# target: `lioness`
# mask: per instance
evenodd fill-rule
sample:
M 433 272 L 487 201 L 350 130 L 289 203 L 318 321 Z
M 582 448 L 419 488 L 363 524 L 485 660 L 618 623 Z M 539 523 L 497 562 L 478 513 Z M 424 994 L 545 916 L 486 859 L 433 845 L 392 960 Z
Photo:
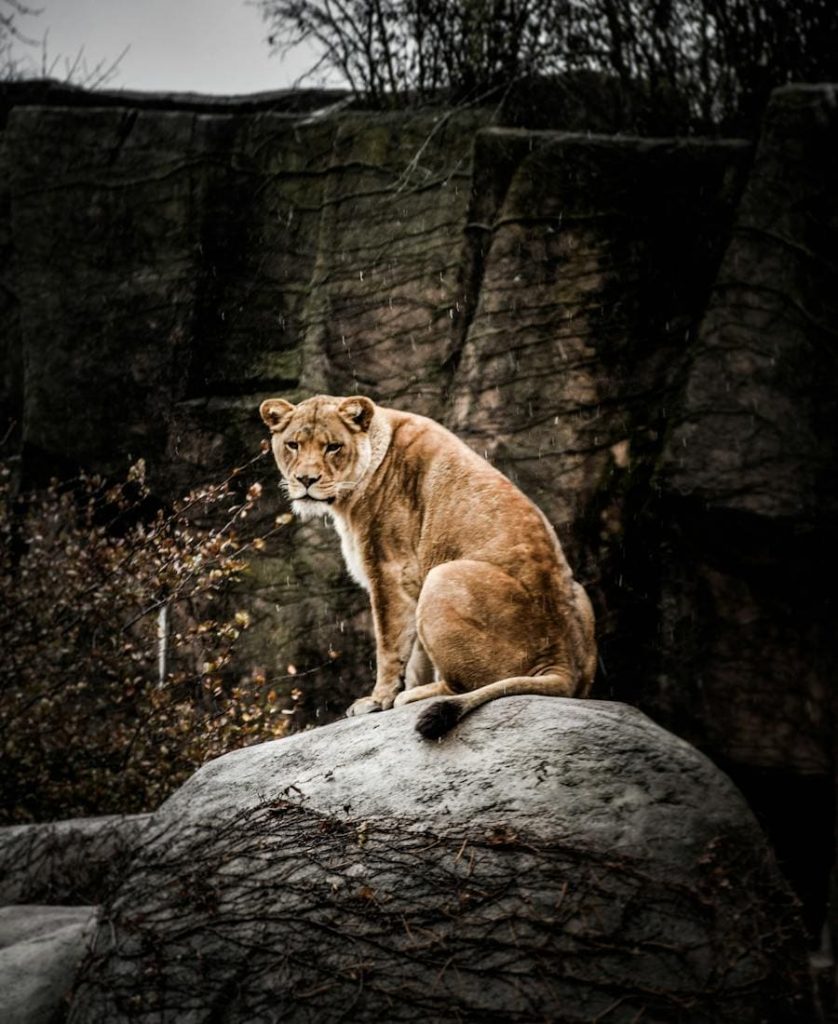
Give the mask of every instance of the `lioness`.
M 272 450 L 295 513 L 305 519 L 328 513 L 339 535 L 348 572 L 370 593 L 378 658 L 375 684 L 370 694 L 355 701 L 346 713 L 352 716 L 434 697 L 443 698 L 424 709 L 415 726 L 422 736 L 435 739 L 484 702 L 507 695 L 527 693 L 585 697 L 597 666 L 593 612 L 585 591 L 573 578 L 556 535 L 543 514 L 511 482 L 446 429 L 426 417 L 378 406 L 363 395 L 343 398 L 320 395 L 294 405 L 278 397 L 262 402 L 259 413 L 272 432 Z

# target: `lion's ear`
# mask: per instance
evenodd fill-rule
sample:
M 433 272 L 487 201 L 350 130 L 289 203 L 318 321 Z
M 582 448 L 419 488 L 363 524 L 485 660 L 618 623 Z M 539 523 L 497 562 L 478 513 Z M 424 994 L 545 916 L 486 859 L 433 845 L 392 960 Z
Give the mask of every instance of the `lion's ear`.
M 362 396 L 353 396 L 343 400 L 338 407 L 337 412 L 352 430 L 368 431 L 375 409 L 375 405 L 369 398 Z
M 263 420 L 272 431 L 276 431 L 281 430 L 296 407 L 282 398 L 271 398 L 262 402 L 259 409 L 260 414 Z

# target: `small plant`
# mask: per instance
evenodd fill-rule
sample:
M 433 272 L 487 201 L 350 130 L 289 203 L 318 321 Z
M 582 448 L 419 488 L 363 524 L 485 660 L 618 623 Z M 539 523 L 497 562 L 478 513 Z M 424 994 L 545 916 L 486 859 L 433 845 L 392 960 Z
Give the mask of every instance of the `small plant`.
M 248 572 L 247 554 L 263 548 L 291 517 L 281 515 L 266 528 L 252 525 L 262 485 L 245 485 L 245 466 L 221 484 L 200 488 L 169 509 L 153 511 L 142 460 L 116 485 L 89 474 L 65 484 L 54 481 L 44 491 L 15 495 L 8 466 L 0 464 L 0 625 L 6 657 L 0 685 L 0 783 L 4 821 L 26 821 L 95 813 L 141 811 L 155 806 L 203 761 L 237 746 L 285 734 L 286 723 L 269 680 L 236 664 L 236 642 L 252 621 L 250 611 L 236 606 L 238 581 Z

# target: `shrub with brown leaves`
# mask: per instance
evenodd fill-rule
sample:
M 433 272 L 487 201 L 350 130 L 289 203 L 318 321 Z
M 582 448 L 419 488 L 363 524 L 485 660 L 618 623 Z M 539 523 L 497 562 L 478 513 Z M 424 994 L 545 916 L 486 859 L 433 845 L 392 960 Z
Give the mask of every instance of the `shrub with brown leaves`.
M 269 680 L 235 663 L 236 642 L 251 620 L 237 584 L 248 571 L 248 552 L 261 549 L 290 517 L 280 517 L 267 528 L 249 525 L 262 491 L 258 482 L 242 488 L 243 470 L 235 470 L 225 482 L 196 490 L 170 509 L 153 511 L 142 460 L 116 485 L 89 474 L 33 493 L 15 494 L 9 467 L 0 464 L 0 624 L 6 656 L 0 687 L 0 821 L 12 822 L 142 810 L 154 807 L 204 761 L 229 749 L 284 734 L 286 727 Z

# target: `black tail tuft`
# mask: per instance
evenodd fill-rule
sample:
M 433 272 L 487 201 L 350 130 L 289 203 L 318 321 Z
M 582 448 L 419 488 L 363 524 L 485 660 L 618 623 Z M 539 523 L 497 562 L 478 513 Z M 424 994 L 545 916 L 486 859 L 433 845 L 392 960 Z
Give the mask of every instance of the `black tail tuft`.
M 424 739 L 436 739 L 441 737 L 458 723 L 461 712 L 460 708 L 455 701 L 443 699 L 433 702 L 423 709 L 417 720 L 415 728 Z

